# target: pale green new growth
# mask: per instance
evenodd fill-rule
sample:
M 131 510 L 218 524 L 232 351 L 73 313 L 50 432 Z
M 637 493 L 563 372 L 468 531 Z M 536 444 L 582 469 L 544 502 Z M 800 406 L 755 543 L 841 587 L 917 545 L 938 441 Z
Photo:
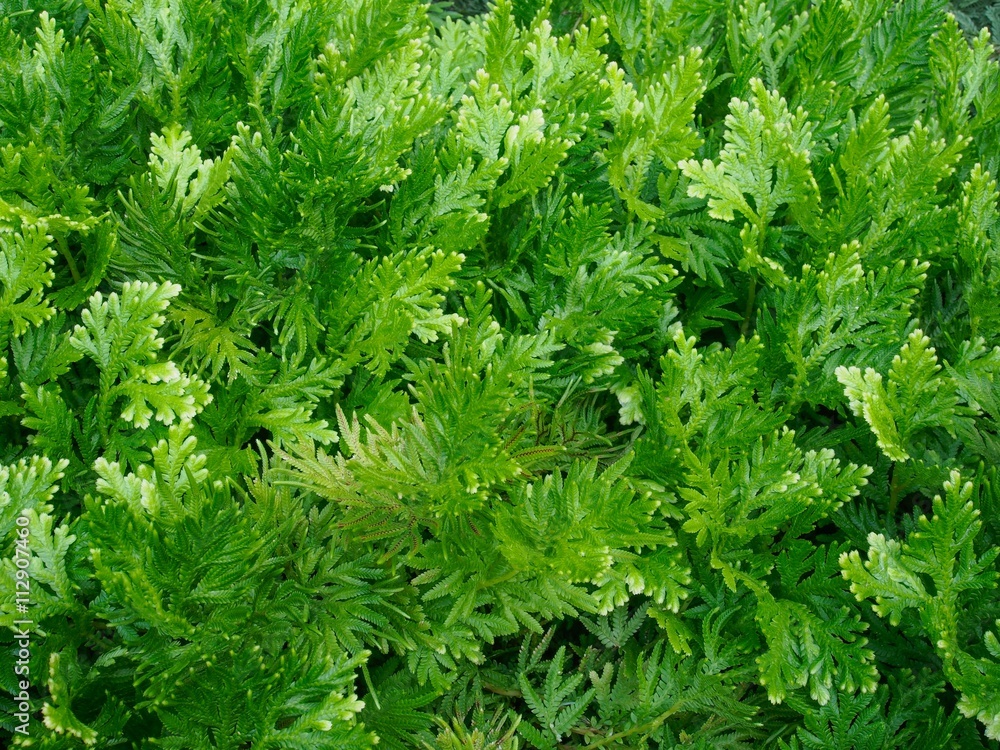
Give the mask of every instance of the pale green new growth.
M 873 599 L 875 612 L 897 626 L 908 609 L 916 609 L 925 634 L 935 646 L 944 666 L 945 674 L 962 694 L 959 706 L 963 714 L 976 717 L 985 724 L 987 735 L 995 739 L 1000 737 L 1000 657 L 995 634 L 987 631 L 985 638 L 990 657 L 972 655 L 961 631 L 962 609 L 970 594 L 981 595 L 983 591 L 995 588 L 997 576 L 993 563 L 1000 552 L 996 547 L 978 555 L 973 544 L 982 527 L 980 512 L 972 502 L 973 482 L 963 482 L 956 470 L 945 484 L 944 500 L 940 495 L 934 497 L 931 517 L 921 513 L 916 519 L 916 527 L 902 544 L 881 534 L 870 533 L 867 559 L 863 560 L 859 552 L 843 553 L 840 562 L 843 575 L 858 600 Z
M 180 286 L 168 283 L 157 285 L 146 282 L 125 283 L 120 294 L 113 292 L 105 302 L 100 292 L 91 297 L 89 309 L 82 312 L 83 325 L 75 328 L 71 340 L 72 346 L 96 362 L 102 372 L 98 407 L 104 415 L 117 400 L 124 399 L 126 403 L 120 414 L 122 418 L 141 428 L 147 427 L 152 417 L 169 426 L 176 419 L 187 420 L 198 414 L 211 399 L 207 384 L 196 377 L 183 374 L 172 361 L 156 361 L 164 340 L 158 336 L 158 328 L 166 321 L 163 315 L 171 298 L 180 293 Z
M 888 384 L 884 386 L 882 375 L 869 367 L 863 373 L 856 367 L 837 369 L 836 376 L 844 387 L 851 410 L 868 423 L 876 437 L 879 446 L 886 456 L 895 461 L 906 461 L 911 457 L 908 448 L 921 430 L 932 428 L 943 429 L 954 435 L 959 397 L 952 379 L 938 374 L 941 369 L 934 348 L 930 346 L 930 339 L 918 329 L 912 332 L 898 355 L 894 356 L 888 377 Z
M 805 112 L 800 108 L 792 113 L 784 98 L 774 91 L 769 91 L 760 79 L 750 81 L 751 96 L 748 101 L 733 98 L 726 120 L 725 146 L 720 153 L 718 164 L 708 160 L 679 162 L 678 166 L 691 181 L 687 189 L 690 196 L 708 199 L 709 215 L 724 221 L 733 221 L 737 212 L 746 220 L 741 235 L 745 255 L 740 262 L 741 269 L 754 271 L 773 284 L 782 286 L 789 281 L 782 264 L 768 255 L 768 233 L 771 222 L 782 206 L 801 207 L 816 199 L 817 187 L 810 168 L 811 128 Z

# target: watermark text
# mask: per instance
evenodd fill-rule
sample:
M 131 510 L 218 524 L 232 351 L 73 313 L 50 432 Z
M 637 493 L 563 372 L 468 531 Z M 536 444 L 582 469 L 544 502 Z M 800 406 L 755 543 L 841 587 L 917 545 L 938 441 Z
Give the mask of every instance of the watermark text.
M 22 515 L 17 518 L 13 561 L 14 565 L 15 605 L 19 618 L 13 622 L 14 637 L 17 649 L 14 669 L 17 691 L 14 695 L 15 710 L 14 714 L 15 724 L 14 731 L 25 736 L 29 735 L 30 711 L 30 685 L 31 629 L 30 609 L 31 581 L 28 569 L 30 564 L 29 518 Z

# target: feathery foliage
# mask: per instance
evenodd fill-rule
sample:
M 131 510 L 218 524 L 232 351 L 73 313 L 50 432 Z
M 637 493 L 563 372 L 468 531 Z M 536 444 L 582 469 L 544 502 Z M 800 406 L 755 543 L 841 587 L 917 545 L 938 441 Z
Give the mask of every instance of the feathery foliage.
M 1000 64 L 988 29 L 1000 16 L 973 3 L 936 0 L 685 0 L 497 0 L 488 7 L 403 0 L 0 0 L 0 708 L 0 745 L 39 748 L 510 750 L 726 748 L 995 748 L 1000 740 L 1000 477 Z

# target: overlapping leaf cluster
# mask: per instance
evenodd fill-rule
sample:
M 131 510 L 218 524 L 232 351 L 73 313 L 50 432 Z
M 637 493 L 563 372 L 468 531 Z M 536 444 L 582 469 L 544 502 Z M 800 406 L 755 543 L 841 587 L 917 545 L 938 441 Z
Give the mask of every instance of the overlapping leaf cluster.
M 31 585 L 30 734 L 21 731 L 12 698 L 1 697 L 0 743 L 17 747 L 318 748 L 469 750 L 537 748 L 989 748 L 1000 738 L 999 598 L 1000 466 L 1000 65 L 988 32 L 971 29 L 967 3 L 951 14 L 941 0 L 684 0 L 499 0 L 481 15 L 411 0 L 0 0 L 0 518 L 4 584 L 0 589 L 0 687 L 16 695 L 16 556 L 26 527 Z

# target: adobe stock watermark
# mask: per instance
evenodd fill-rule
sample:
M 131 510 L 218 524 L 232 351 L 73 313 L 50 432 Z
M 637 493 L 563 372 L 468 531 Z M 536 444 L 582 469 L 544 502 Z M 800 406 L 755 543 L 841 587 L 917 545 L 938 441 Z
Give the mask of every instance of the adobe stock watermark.
M 29 517 L 21 515 L 16 518 L 16 531 L 13 561 L 14 565 L 15 607 L 19 618 L 13 621 L 14 638 L 17 648 L 14 669 L 17 691 L 13 696 L 15 707 L 14 717 L 15 723 L 14 731 L 25 736 L 29 735 L 30 717 L 30 686 L 31 629 L 32 621 L 28 616 L 30 612 L 31 579 L 28 570 L 30 564 Z

